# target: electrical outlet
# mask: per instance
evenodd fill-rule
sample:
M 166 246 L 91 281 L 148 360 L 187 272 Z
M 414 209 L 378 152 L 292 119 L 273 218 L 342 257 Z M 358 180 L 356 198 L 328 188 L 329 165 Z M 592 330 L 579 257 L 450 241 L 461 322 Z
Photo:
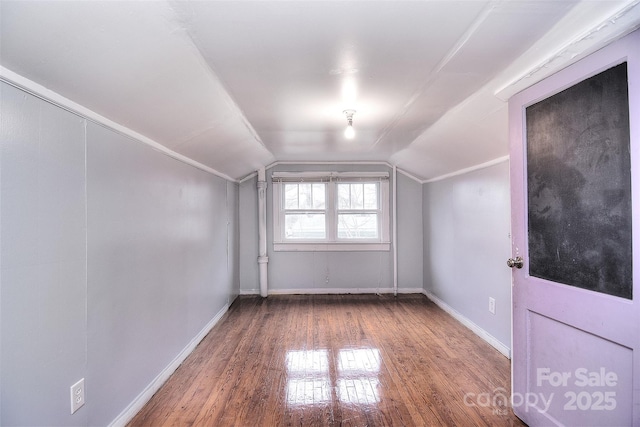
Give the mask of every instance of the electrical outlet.
M 71 414 L 73 414 L 81 407 L 85 404 L 85 395 L 84 378 L 76 383 L 70 387 L 71 407 Z
M 489 297 L 489 311 L 491 314 L 495 314 L 495 299 L 491 297 Z

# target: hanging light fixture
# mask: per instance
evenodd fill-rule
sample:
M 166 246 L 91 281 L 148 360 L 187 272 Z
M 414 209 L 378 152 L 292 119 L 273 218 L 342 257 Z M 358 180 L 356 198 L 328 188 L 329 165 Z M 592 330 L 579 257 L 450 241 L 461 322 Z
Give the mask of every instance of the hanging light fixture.
M 347 119 L 347 126 L 344 132 L 344 134 L 345 138 L 349 139 L 353 139 L 355 135 L 355 131 L 353 128 L 353 116 L 356 112 L 356 111 L 352 109 L 348 109 L 343 111 Z

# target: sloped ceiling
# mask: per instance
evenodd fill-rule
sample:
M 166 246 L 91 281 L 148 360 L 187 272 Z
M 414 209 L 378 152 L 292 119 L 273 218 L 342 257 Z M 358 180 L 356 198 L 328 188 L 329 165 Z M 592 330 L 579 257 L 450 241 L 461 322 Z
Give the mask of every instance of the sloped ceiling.
M 275 161 L 387 161 L 424 180 L 484 163 L 508 154 L 506 100 L 512 94 L 640 25 L 639 1 L 560 1 L 322 1 L 175 1 L 128 2 L 72 1 L 23 2 L 0 1 L 0 57 L 3 73 L 16 73 L 170 149 L 237 180 Z M 353 140 L 344 139 L 345 109 L 355 109 Z

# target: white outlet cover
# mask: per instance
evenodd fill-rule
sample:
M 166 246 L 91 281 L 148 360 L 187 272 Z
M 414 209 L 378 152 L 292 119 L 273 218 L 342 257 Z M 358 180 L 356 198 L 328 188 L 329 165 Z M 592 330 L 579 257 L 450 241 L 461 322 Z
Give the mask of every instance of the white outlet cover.
M 73 414 L 81 407 L 85 404 L 85 395 L 84 378 L 83 378 L 70 387 L 71 409 L 71 414 Z

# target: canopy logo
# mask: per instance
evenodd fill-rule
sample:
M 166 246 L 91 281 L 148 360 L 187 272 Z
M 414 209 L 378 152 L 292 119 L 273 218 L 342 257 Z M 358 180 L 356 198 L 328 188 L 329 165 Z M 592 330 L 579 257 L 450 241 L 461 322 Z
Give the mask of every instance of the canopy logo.
M 548 397 L 541 393 L 528 393 L 522 394 L 513 392 L 510 396 L 505 388 L 499 387 L 490 392 L 476 394 L 470 392 L 465 394 L 463 401 L 466 406 L 493 407 L 493 413 L 497 415 L 508 415 L 508 408 L 519 407 L 523 406 L 525 411 L 529 411 L 530 408 L 539 411 L 546 412 L 549 408 L 554 397 L 554 393 L 549 394 Z
M 590 370 L 586 368 L 578 368 L 572 371 L 553 371 L 549 368 L 538 368 L 536 372 L 536 386 L 542 388 L 545 392 L 512 393 L 510 396 L 505 388 L 498 387 L 491 392 L 475 393 L 470 392 L 465 394 L 463 401 L 466 406 L 492 407 L 494 414 L 507 415 L 510 408 L 522 408 L 527 411 L 534 409 L 539 412 L 545 413 L 549 411 L 556 395 L 555 389 L 565 398 L 561 401 L 563 410 L 574 411 L 608 411 L 613 410 L 617 407 L 616 391 L 611 390 L 618 386 L 618 375 L 602 367 L 597 370 Z M 555 391 L 549 393 L 550 388 Z

